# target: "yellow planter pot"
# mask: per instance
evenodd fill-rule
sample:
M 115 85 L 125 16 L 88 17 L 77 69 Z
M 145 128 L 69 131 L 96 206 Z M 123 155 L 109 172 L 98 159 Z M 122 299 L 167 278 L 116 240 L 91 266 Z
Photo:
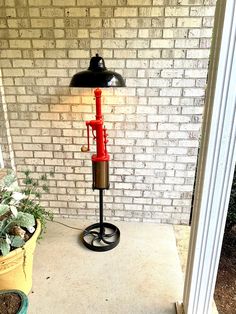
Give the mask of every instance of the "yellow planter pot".
M 15 289 L 23 291 L 27 295 L 31 289 L 32 285 L 32 277 L 33 259 L 33 255 L 35 248 L 37 239 L 39 235 L 41 230 L 41 226 L 40 221 L 37 220 L 37 227 L 33 235 L 25 244 L 22 248 L 15 249 L 5 256 L 0 256 L 0 290 L 4 290 Z

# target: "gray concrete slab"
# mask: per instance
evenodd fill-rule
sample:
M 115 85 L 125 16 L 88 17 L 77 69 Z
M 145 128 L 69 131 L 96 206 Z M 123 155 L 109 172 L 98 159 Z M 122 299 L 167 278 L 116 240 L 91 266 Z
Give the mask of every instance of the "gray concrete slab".
M 178 256 L 174 232 L 172 225 L 160 225 L 143 223 L 115 222 L 121 232 L 121 240 L 119 245 L 111 251 L 105 252 L 93 252 L 84 247 L 79 240 L 80 231 L 67 228 L 55 223 L 49 223 L 46 236 L 37 247 L 35 255 L 33 278 L 33 289 L 29 296 L 29 314 L 65 314 L 70 313 L 95 314 L 134 314 L 171 314 L 175 313 L 174 303 L 182 299 L 183 279 L 180 263 Z M 64 223 L 82 229 L 92 223 L 89 221 L 59 219 Z

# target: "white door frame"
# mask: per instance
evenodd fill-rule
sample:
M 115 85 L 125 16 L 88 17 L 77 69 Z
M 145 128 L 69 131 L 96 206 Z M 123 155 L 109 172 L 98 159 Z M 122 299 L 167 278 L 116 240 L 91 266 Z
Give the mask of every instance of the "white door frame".
M 15 172 L 16 170 L 15 161 L 14 156 L 11 133 L 10 132 L 10 125 L 8 117 L 8 110 L 6 101 L 5 96 L 4 88 L 3 83 L 3 78 L 2 71 L 0 68 L 0 103 L 1 103 L 4 116 L 6 132 L 7 142 L 9 152 L 9 156 L 11 165 L 11 167 Z M 3 169 L 4 165 L 4 160 L 2 150 L 0 146 L 0 168 L 2 167 Z
M 200 152 L 197 173 L 194 203 L 187 267 L 185 280 L 183 300 L 183 309 L 185 314 L 208 314 L 212 312 L 212 303 L 216 280 L 220 256 L 229 200 L 236 157 L 236 147 L 235 143 L 236 135 L 236 0 L 218 0 L 216 8 L 215 21 L 213 32 L 213 37 L 207 86 Z

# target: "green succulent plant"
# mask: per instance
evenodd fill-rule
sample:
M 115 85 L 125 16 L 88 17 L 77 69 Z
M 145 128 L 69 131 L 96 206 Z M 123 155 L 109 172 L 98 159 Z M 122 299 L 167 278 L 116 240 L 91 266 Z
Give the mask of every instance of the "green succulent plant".
M 33 179 L 30 175 L 30 171 L 25 171 L 25 177 L 23 183 L 26 185 L 21 189 L 15 184 L 16 178 L 13 172 L 8 173 L 8 174 L 0 184 L 0 253 L 4 256 L 8 254 L 14 248 L 22 247 L 29 238 L 31 233 L 32 235 L 35 231 L 36 219 L 40 220 L 42 229 L 41 233 L 45 231 L 47 220 L 53 220 L 53 214 L 45 209 L 40 203 L 41 193 L 43 191 L 48 192 L 47 178 L 46 175 L 41 176 L 39 181 Z

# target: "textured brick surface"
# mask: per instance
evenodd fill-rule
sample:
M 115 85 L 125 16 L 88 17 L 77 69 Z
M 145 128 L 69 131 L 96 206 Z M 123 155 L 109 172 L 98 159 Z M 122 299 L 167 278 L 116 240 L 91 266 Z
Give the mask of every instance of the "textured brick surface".
M 86 141 L 85 120 L 94 117 L 93 91 L 89 89 L 76 90 L 68 88 L 72 75 L 88 66 L 89 58 L 97 52 L 104 57 L 108 68 L 118 71 L 126 78 L 127 88 L 114 90 L 104 90 L 102 99 L 105 122 L 109 135 L 109 150 L 111 154 L 110 171 L 111 190 L 106 191 L 105 206 L 105 217 L 111 219 L 171 223 L 188 223 L 196 164 L 205 89 L 215 1 L 197 0 L 149 1 L 117 0 L 27 0 L 18 1 L 2 0 L 0 24 L 0 61 L 2 72 L 3 96 L 8 112 L 10 132 L 18 174 L 22 178 L 22 171 L 28 168 L 36 176 L 53 171 L 55 175 L 50 181 L 51 192 L 44 197 L 44 204 L 58 214 L 69 216 L 91 217 L 98 214 L 98 196 L 91 188 L 91 153 L 81 153 L 80 148 Z M 5 163 L 10 166 L 9 151 L 6 138 L 7 126 L 3 118 L 3 109 L 1 105 L 1 130 L 0 137 Z

